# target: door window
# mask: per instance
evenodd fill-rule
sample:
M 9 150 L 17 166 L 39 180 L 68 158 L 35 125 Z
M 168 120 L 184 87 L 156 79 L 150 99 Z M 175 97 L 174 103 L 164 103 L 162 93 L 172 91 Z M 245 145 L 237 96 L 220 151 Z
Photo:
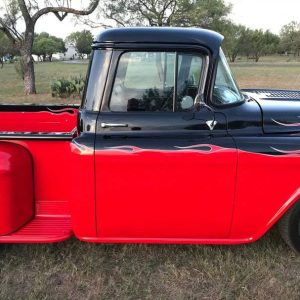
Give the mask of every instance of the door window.
M 178 57 L 177 85 L 176 106 L 176 111 L 183 111 L 192 109 L 194 104 L 194 100 L 198 92 L 199 84 L 202 71 L 202 57 L 189 54 L 179 54 Z
M 118 112 L 133 111 L 140 111 L 165 112 L 189 110 L 193 108 L 193 103 L 198 91 L 200 79 L 203 72 L 203 58 L 201 55 L 172 52 L 125 52 L 120 58 L 111 96 L 110 106 L 110 110 Z

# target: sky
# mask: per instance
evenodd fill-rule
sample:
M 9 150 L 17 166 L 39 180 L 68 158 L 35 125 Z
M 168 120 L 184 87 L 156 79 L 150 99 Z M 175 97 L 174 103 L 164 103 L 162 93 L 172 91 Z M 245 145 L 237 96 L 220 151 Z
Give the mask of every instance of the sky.
M 259 29 L 270 30 L 274 33 L 278 34 L 282 26 L 292 21 L 300 22 L 300 0 L 225 0 L 226 3 L 232 3 L 233 5 L 232 13 L 229 17 L 236 23 L 244 25 L 253 29 Z M 73 19 L 70 15 L 61 23 L 56 17 L 51 14 L 43 17 L 37 22 L 36 28 L 36 32 L 46 31 L 53 35 L 63 38 L 75 31 L 79 31 L 85 29 L 90 29 L 94 35 L 101 30 L 99 29 L 93 29 L 80 25 L 75 25 Z
M 282 26 L 292 21 L 300 22 L 300 0 L 232 0 L 228 1 L 226 0 L 227 3 L 232 3 L 233 7 L 232 12 L 230 16 L 232 20 L 239 24 L 245 25 L 253 29 L 259 29 L 261 28 L 265 30 L 270 29 L 274 33 L 278 34 Z

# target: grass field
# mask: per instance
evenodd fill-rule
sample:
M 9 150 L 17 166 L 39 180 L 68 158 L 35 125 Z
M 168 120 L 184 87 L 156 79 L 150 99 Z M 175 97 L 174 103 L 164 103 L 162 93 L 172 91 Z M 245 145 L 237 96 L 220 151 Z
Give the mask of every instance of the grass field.
M 62 78 L 60 77 L 68 78 L 74 75 L 85 75 L 87 71 L 88 63 L 89 62 L 85 61 L 79 64 L 73 64 L 60 62 L 46 63 L 35 63 L 36 79 L 36 86 L 38 94 L 31 96 L 23 96 L 23 81 L 18 77 L 13 64 L 5 64 L 4 68 L 0 70 L 0 103 L 61 103 L 72 102 L 75 100 L 71 99 L 67 100 L 58 98 L 52 98 L 50 94 L 50 89 L 51 81 L 57 78 Z
M 300 299 L 300 257 L 292 252 L 281 239 L 275 227 L 271 232 L 254 244 L 235 246 L 122 245 L 85 244 L 74 239 L 63 243 L 51 245 L 0 245 L 0 299 L 173 299 Z M 234 72 L 241 87 L 264 87 L 300 89 L 300 62 L 265 58 L 258 64 L 240 61 L 233 65 Z M 88 64 L 76 65 L 57 63 L 36 64 L 37 76 L 37 89 L 42 94 L 32 97 L 22 97 L 22 82 L 17 78 L 12 65 L 6 65 L 0 72 L 0 102 L 61 102 L 60 99 L 52 99 L 49 95 L 49 82 L 53 77 L 85 73 Z
M 265 62 L 255 63 L 239 62 L 231 65 L 232 69 L 237 81 L 241 88 L 267 88 L 290 89 L 296 89 L 300 90 L 300 63 L 292 62 L 285 63 L 283 62 L 279 63 Z
M 74 239 L 61 244 L 49 245 L 6 245 L 0 246 L 0 299 L 171 299 L 294 299 L 299 299 L 300 291 L 300 256 L 296 256 L 281 240 L 275 230 L 255 244 L 240 246 L 220 246 L 136 245 L 113 245 L 91 244 L 82 243 Z

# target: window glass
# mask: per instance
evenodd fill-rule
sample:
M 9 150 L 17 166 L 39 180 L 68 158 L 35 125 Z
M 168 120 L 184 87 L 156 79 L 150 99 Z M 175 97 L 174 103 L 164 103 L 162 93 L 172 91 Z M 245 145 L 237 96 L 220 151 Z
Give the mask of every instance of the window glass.
M 194 100 L 198 92 L 200 80 L 202 69 L 202 57 L 189 54 L 179 54 L 178 57 L 177 85 L 176 111 L 183 111 L 192 109 L 194 104 Z
M 88 110 L 95 110 L 97 109 L 96 105 L 102 97 L 106 80 L 107 73 L 108 71 L 111 52 L 106 50 L 96 50 L 93 55 L 90 65 L 90 69 L 85 93 L 83 98 L 84 100 L 84 108 Z
M 212 99 L 214 103 L 219 104 L 231 104 L 239 102 L 243 100 L 243 96 L 240 92 L 231 72 L 225 56 L 221 49 L 220 55 L 216 77 L 215 86 L 214 85 L 213 95 Z
M 187 110 L 192 108 L 195 97 L 197 93 L 202 71 L 202 57 L 189 54 L 179 54 L 175 52 L 127 52 L 122 55 L 119 61 L 117 72 L 112 91 L 110 105 L 110 109 L 117 112 L 124 111 L 162 111 Z M 174 97 L 174 91 L 177 86 L 176 97 Z M 177 77 L 175 82 L 175 73 Z

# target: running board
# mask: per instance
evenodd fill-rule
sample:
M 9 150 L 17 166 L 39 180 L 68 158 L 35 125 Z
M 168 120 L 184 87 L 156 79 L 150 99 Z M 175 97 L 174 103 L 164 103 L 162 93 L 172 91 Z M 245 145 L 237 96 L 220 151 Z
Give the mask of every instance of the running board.
M 28 223 L 19 230 L 9 235 L 4 236 L 0 236 L 0 243 L 51 243 L 64 241 L 72 236 L 71 216 L 38 216 L 34 219 Z

